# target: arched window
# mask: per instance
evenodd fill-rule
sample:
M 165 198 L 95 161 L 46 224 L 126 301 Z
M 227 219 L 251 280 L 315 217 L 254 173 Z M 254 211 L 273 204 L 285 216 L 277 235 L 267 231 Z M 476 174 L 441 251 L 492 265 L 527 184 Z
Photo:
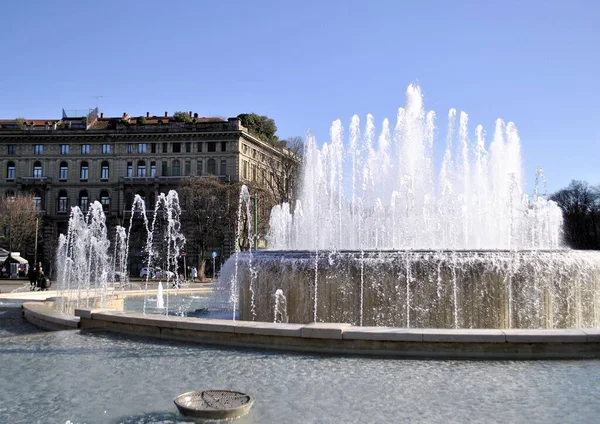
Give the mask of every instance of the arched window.
M 44 203 L 43 199 L 42 194 L 39 190 L 34 190 L 33 193 L 33 198 L 35 206 L 38 211 L 44 210 Z
M 172 175 L 175 176 L 181 176 L 181 165 L 180 161 L 176 159 L 176 160 L 173 161 L 172 166 Z
M 66 214 L 68 209 L 68 195 L 66 191 L 67 190 L 61 190 L 58 195 L 57 212 L 59 214 Z
M 140 159 L 137 163 L 137 176 L 140 177 L 145 177 L 146 175 L 146 166 L 145 161 L 141 160 Z
M 110 198 L 108 192 L 109 191 L 103 190 L 100 193 L 100 201 L 102 205 L 104 213 L 108 213 L 110 209 Z
M 207 173 L 211 175 L 216 175 L 216 161 L 212 158 L 207 161 Z
M 79 194 L 79 206 L 82 212 L 87 212 L 89 208 L 89 200 L 88 193 L 86 190 L 82 190 Z
M 35 163 L 34 161 L 33 176 L 35 178 L 41 178 L 43 173 L 42 165 L 41 162 L 37 161 Z
M 202 176 L 203 174 L 203 163 L 201 159 L 199 159 L 197 165 L 197 174 L 198 176 Z
M 7 180 L 14 180 L 16 176 L 15 163 L 11 161 L 10 160 L 7 164 L 7 168 L 6 177 Z
M 85 181 L 87 181 L 89 177 L 89 166 L 87 161 L 83 161 L 82 163 L 81 161 L 80 174 L 80 180 Z
M 60 163 L 59 172 L 59 180 L 62 181 L 67 181 L 68 177 L 68 163 L 64 161 Z
M 133 196 L 132 192 L 127 192 L 125 198 L 125 210 L 130 210 L 133 204 Z
M 101 179 L 104 180 L 108 180 L 109 178 L 109 165 L 108 161 L 103 161 L 101 164 Z
M 220 174 L 221 176 L 225 176 L 227 173 L 227 161 L 226 159 L 222 159 L 221 161 L 220 168 Z

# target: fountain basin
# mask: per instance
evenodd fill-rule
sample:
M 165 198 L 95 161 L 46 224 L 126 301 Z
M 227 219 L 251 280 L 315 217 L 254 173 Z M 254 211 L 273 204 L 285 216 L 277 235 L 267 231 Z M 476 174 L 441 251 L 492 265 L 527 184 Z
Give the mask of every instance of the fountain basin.
M 221 282 L 229 285 L 233 280 L 239 289 L 240 318 L 244 320 L 274 321 L 274 294 L 280 289 L 286 299 L 286 314 L 290 323 L 341 322 L 357 325 L 415 328 L 547 329 L 600 327 L 600 252 L 563 250 L 464 250 L 452 251 L 432 250 L 372 251 L 263 251 L 239 254 L 229 259 L 223 270 Z

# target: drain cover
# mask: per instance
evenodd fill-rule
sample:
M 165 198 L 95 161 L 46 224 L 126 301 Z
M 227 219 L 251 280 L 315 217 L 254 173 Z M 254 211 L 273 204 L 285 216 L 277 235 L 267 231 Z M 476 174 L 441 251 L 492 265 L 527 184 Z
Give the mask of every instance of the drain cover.
M 175 398 L 174 402 L 181 414 L 186 416 L 217 419 L 236 418 L 247 414 L 255 399 L 250 395 L 239 392 L 224 390 L 206 390 L 204 391 L 193 391 L 182 394 Z

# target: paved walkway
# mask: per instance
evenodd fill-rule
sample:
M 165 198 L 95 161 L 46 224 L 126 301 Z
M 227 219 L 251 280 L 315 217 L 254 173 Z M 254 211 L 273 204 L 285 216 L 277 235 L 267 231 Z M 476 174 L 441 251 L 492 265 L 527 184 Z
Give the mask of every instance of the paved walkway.
M 20 288 L 29 288 L 29 281 L 25 277 L 20 279 L 0 279 L 0 296 L 10 293 L 14 290 Z M 206 279 L 201 282 L 191 283 L 189 287 L 195 287 L 203 285 L 208 283 L 212 283 L 214 281 L 210 279 Z M 150 280 L 148 283 L 148 290 L 157 289 L 158 284 L 158 280 Z M 138 278 L 132 278 L 130 282 L 144 287 L 145 280 Z M 25 292 L 29 292 L 29 290 L 24 290 Z M 54 285 L 50 288 L 55 288 Z

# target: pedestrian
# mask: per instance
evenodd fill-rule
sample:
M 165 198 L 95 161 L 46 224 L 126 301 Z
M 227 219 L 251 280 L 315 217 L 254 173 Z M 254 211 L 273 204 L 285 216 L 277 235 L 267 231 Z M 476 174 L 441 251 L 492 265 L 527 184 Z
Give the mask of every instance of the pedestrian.
M 198 273 L 196 267 L 194 266 L 191 271 L 192 276 L 192 280 L 194 283 L 197 277 L 198 277 Z
M 30 284 L 30 290 L 35 292 L 36 288 L 39 274 L 38 268 L 39 267 L 35 266 L 30 268 L 28 276 Z

